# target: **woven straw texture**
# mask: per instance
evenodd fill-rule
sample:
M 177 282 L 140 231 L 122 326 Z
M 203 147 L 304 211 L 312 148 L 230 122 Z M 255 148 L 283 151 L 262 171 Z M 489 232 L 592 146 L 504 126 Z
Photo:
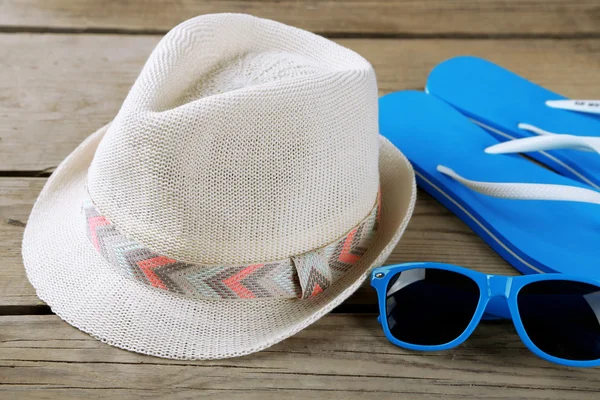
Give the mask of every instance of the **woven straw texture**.
M 377 134 L 377 90 L 373 70 L 363 58 L 325 39 L 278 23 L 248 16 L 227 14 L 194 18 L 177 27 L 157 46 L 115 120 L 89 137 L 54 172 L 36 202 L 26 228 L 23 244 L 23 257 L 28 276 L 40 299 L 48 303 L 56 314 L 74 326 L 111 345 L 145 354 L 178 359 L 211 359 L 239 356 L 264 349 L 298 332 L 342 302 L 360 286 L 371 268 L 382 264 L 398 242 L 410 218 L 415 200 L 414 174 L 409 163 L 395 147 Z M 160 254 L 189 263 L 256 263 L 296 256 L 327 245 L 351 231 L 372 211 L 379 188 L 381 192 L 380 219 L 375 237 L 361 259 L 321 293 L 311 298 L 201 299 L 185 297 L 144 284 L 118 271 L 91 245 L 80 210 L 90 196 L 99 209 L 129 237 Z
M 184 22 L 166 35 L 151 55 L 94 157 L 88 176 L 89 194 L 101 212 L 130 236 L 156 252 L 177 260 L 197 264 L 246 263 L 274 261 L 325 246 L 354 228 L 373 208 L 379 188 L 377 90 L 375 74 L 369 63 L 357 54 L 319 36 L 272 21 L 236 14 L 219 14 L 200 17 Z

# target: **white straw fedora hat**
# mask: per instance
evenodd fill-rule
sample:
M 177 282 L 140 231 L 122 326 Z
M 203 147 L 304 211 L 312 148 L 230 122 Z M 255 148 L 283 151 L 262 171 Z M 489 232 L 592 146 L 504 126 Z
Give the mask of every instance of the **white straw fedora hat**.
M 208 359 L 238 356 L 262 350 L 298 332 L 334 308 L 359 287 L 372 267 L 380 266 L 398 242 L 411 215 L 415 198 L 414 174 L 409 163 L 397 149 L 378 134 L 377 86 L 373 68 L 361 56 L 324 38 L 275 22 L 236 13 L 196 17 L 177 26 L 157 45 L 112 123 L 95 132 L 65 159 L 49 179 L 33 209 L 23 239 L 23 257 L 28 276 L 37 293 L 62 319 L 108 344 L 149 355 L 180 359 Z

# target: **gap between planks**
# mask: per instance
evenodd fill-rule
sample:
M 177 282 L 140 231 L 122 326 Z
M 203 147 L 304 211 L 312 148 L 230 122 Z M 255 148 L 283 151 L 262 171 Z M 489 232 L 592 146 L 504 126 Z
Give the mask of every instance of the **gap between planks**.
M 331 39 L 402 39 L 406 40 L 415 39 L 480 40 L 527 40 L 536 39 L 571 40 L 600 39 L 600 32 L 545 33 L 473 33 L 454 31 L 439 33 L 415 33 L 407 32 L 385 33 L 375 31 L 371 32 L 333 32 L 323 31 L 317 33 L 321 36 Z M 95 35 L 156 36 L 163 36 L 170 30 L 131 30 L 124 28 L 72 28 L 66 27 L 4 26 L 0 26 L 0 34 L 17 34 L 21 33 L 38 34 L 91 34 Z
M 381 35 L 378 37 L 437 37 L 447 35 L 462 37 L 504 36 L 525 37 L 545 36 L 552 37 L 576 37 L 580 35 L 597 35 L 600 31 L 600 8 L 596 0 L 480 0 L 428 0 L 424 1 L 406 0 L 272 0 L 251 1 L 227 0 L 139 0 L 96 2 L 85 0 L 3 0 L 0 4 L 0 25 L 6 29 L 46 32 L 81 33 L 162 34 L 184 20 L 204 14 L 227 12 L 242 12 L 277 21 L 322 34 L 340 37 L 346 35 Z
M 0 339 L 0 398 L 40 398 L 42 388 L 51 396 L 108 398 L 117 394 L 143 391 L 143 395 L 161 398 L 169 393 L 163 390 L 189 391 L 202 389 L 217 396 L 240 392 L 239 398 L 279 398 L 285 392 L 291 399 L 323 398 L 323 392 L 330 398 L 350 399 L 381 398 L 408 398 L 422 400 L 436 397 L 471 399 L 552 399 L 571 400 L 596 399 L 600 388 L 600 376 L 592 369 L 567 368 L 541 360 L 528 351 L 508 323 L 482 324 L 464 344 L 448 351 L 430 353 L 414 352 L 391 345 L 373 316 L 345 315 L 327 315 L 292 337 L 264 351 L 235 359 L 203 361 L 179 361 L 146 356 L 111 347 L 73 328 L 55 316 L 2 316 L 2 335 Z

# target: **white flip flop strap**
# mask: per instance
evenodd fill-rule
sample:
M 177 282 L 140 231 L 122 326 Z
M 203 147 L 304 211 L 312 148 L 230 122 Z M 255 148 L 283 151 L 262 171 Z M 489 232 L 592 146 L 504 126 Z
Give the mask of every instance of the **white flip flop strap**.
M 600 100 L 550 100 L 545 103 L 548 107 L 560 109 L 585 113 L 596 114 L 600 114 Z
M 539 136 L 530 137 L 512 140 L 494 145 L 485 149 L 486 153 L 495 154 L 518 153 L 568 148 L 586 151 L 591 151 L 600 154 L 600 137 L 577 136 L 568 134 L 561 134 L 549 132 L 529 124 L 521 123 L 517 126 L 521 129 L 530 131 L 539 135 Z
M 498 198 L 520 200 L 535 200 L 568 201 L 596 204 L 600 204 L 600 192 L 589 189 L 573 186 L 549 184 L 521 183 L 502 183 L 477 181 L 464 178 L 453 170 L 443 165 L 438 165 L 437 170 L 441 173 L 453 179 L 474 191 L 482 194 Z

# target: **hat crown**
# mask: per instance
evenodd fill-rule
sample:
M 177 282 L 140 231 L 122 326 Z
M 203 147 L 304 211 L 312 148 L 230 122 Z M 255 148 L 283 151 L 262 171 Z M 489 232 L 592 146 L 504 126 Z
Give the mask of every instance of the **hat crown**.
M 99 146 L 89 170 L 87 180 L 90 197 L 105 216 L 129 236 L 158 253 L 186 262 L 202 264 L 225 264 L 263 262 L 289 257 L 322 247 L 343 236 L 365 218 L 374 207 L 379 186 L 378 157 L 379 153 L 376 79 L 371 65 L 357 54 L 319 36 L 275 22 L 239 14 L 221 14 L 194 18 L 176 27 L 158 44 L 131 90 L 120 111 Z

